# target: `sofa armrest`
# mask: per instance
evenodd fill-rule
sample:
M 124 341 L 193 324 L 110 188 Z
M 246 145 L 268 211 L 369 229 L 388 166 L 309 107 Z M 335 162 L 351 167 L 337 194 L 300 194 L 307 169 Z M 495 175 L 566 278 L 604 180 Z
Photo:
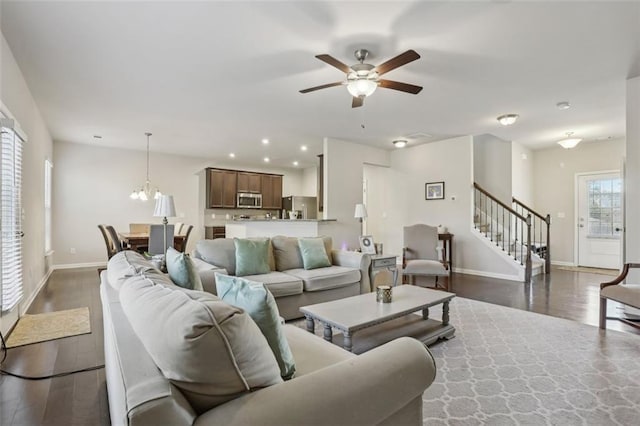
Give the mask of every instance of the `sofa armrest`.
M 422 394 L 435 378 L 436 368 L 433 358 L 422 342 L 404 336 L 363 354 L 291 380 L 248 394 L 210 410 L 199 417 L 194 425 L 290 425 L 372 425 L 380 423 L 397 413 Z M 416 425 L 422 424 L 422 414 L 420 409 L 414 420 Z
M 342 250 L 334 250 L 332 252 L 333 265 L 355 268 L 360 270 L 361 274 L 361 287 L 360 292 L 361 294 L 371 292 L 371 285 L 369 276 L 369 272 L 371 261 L 370 256 L 366 255 L 362 253 Z
M 204 291 L 217 295 L 216 285 L 215 280 L 215 272 L 226 274 L 228 274 L 227 270 L 218 266 L 210 264 L 194 256 L 191 257 L 194 264 L 201 279 Z

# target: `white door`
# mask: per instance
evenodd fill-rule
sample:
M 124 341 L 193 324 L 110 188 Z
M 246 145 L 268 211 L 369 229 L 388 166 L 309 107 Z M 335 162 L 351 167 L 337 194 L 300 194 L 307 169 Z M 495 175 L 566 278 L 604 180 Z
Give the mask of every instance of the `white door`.
M 622 202 L 622 182 L 619 172 L 584 175 L 578 176 L 578 215 L 577 219 L 578 241 L 578 266 L 618 269 L 620 265 L 620 242 L 623 219 Z

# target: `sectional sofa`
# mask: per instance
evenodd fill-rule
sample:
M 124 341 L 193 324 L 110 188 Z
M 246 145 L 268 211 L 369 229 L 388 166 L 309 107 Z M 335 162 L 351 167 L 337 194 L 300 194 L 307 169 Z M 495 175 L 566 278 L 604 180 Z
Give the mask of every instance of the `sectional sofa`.
M 244 278 L 264 283 L 274 296 L 281 316 L 288 320 L 302 317 L 299 307 L 371 292 L 369 275 L 370 257 L 361 253 L 333 249 L 331 237 L 323 237 L 326 252 L 330 255 L 331 266 L 315 269 L 305 270 L 298 245 L 298 237 L 276 236 L 270 239 L 269 265 L 271 270 L 268 274 L 250 275 Z M 198 241 L 192 256 L 197 265 L 204 289 L 216 295 L 215 272 L 236 275 L 235 247 L 233 239 L 228 238 Z
M 293 325 L 284 325 L 284 332 L 296 362 L 296 375 L 285 382 L 278 377 L 265 385 L 264 378 L 273 368 L 265 364 L 262 350 L 257 345 L 263 337 L 255 334 L 256 326 L 244 311 L 226 304 L 210 293 L 184 289 L 173 284 L 170 279 L 137 253 L 126 251 L 114 256 L 101 274 L 100 292 L 103 310 L 106 377 L 111 421 L 115 425 L 360 425 L 422 425 L 422 394 L 435 378 L 435 365 L 432 356 L 422 343 L 410 338 L 401 338 L 357 356 Z M 241 370 L 243 364 L 253 371 Z

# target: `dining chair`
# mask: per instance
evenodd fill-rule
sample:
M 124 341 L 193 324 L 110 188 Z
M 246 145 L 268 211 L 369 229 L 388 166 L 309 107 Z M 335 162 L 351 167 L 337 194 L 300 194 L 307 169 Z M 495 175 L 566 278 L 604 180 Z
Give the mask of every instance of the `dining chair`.
M 186 225 L 182 228 L 187 230 L 184 233 L 184 238 L 183 240 L 178 242 L 174 248 L 179 251 L 184 253 L 186 250 L 187 245 L 190 234 L 193 228 L 193 225 Z
M 129 232 L 132 233 L 144 233 L 148 234 L 150 231 L 150 226 L 149 224 L 139 223 L 130 223 L 129 226 Z
M 174 235 L 181 235 L 182 232 L 184 227 L 184 223 L 180 222 L 176 222 L 174 225 Z
M 161 224 L 150 224 L 148 253 L 151 255 L 165 254 L 166 248 L 170 247 L 174 247 L 174 224 L 166 225 L 166 247 L 165 246 L 165 240 L 164 231 L 165 225 Z
M 447 261 L 442 258 L 442 251 L 438 244 L 439 239 L 438 236 L 437 227 L 423 224 L 418 224 L 410 226 L 404 227 L 403 268 L 403 275 L 408 275 L 411 279 L 411 283 L 415 285 L 415 276 L 428 276 L 435 277 L 435 288 L 441 288 L 448 292 L 449 288 L 450 269 Z M 438 277 L 445 277 L 444 284 L 439 284 Z
M 122 244 L 113 227 L 101 224 L 99 224 L 98 227 L 102 234 L 106 245 L 108 259 L 110 259 L 117 253 L 123 250 Z

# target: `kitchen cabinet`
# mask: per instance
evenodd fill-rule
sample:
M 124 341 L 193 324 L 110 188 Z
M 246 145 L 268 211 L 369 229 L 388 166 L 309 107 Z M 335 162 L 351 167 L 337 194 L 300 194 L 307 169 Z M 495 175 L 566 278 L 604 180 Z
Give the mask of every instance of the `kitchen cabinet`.
M 278 210 L 282 208 L 282 175 L 270 175 L 264 174 L 261 176 L 262 198 L 262 209 L 276 209 Z
M 205 227 L 205 239 L 210 239 L 225 238 L 226 235 L 225 226 L 212 226 L 210 227 Z
M 317 186 L 318 190 L 318 211 L 323 212 L 324 203 L 323 205 L 324 188 L 324 159 L 323 155 L 318 155 L 319 161 L 318 174 L 317 172 L 318 178 L 318 182 Z
M 236 171 L 216 169 L 207 169 L 207 208 L 236 208 L 237 180 L 238 173 Z
M 246 193 L 261 193 L 262 189 L 262 180 L 261 178 L 263 175 L 257 173 L 243 172 L 237 172 L 237 192 Z

